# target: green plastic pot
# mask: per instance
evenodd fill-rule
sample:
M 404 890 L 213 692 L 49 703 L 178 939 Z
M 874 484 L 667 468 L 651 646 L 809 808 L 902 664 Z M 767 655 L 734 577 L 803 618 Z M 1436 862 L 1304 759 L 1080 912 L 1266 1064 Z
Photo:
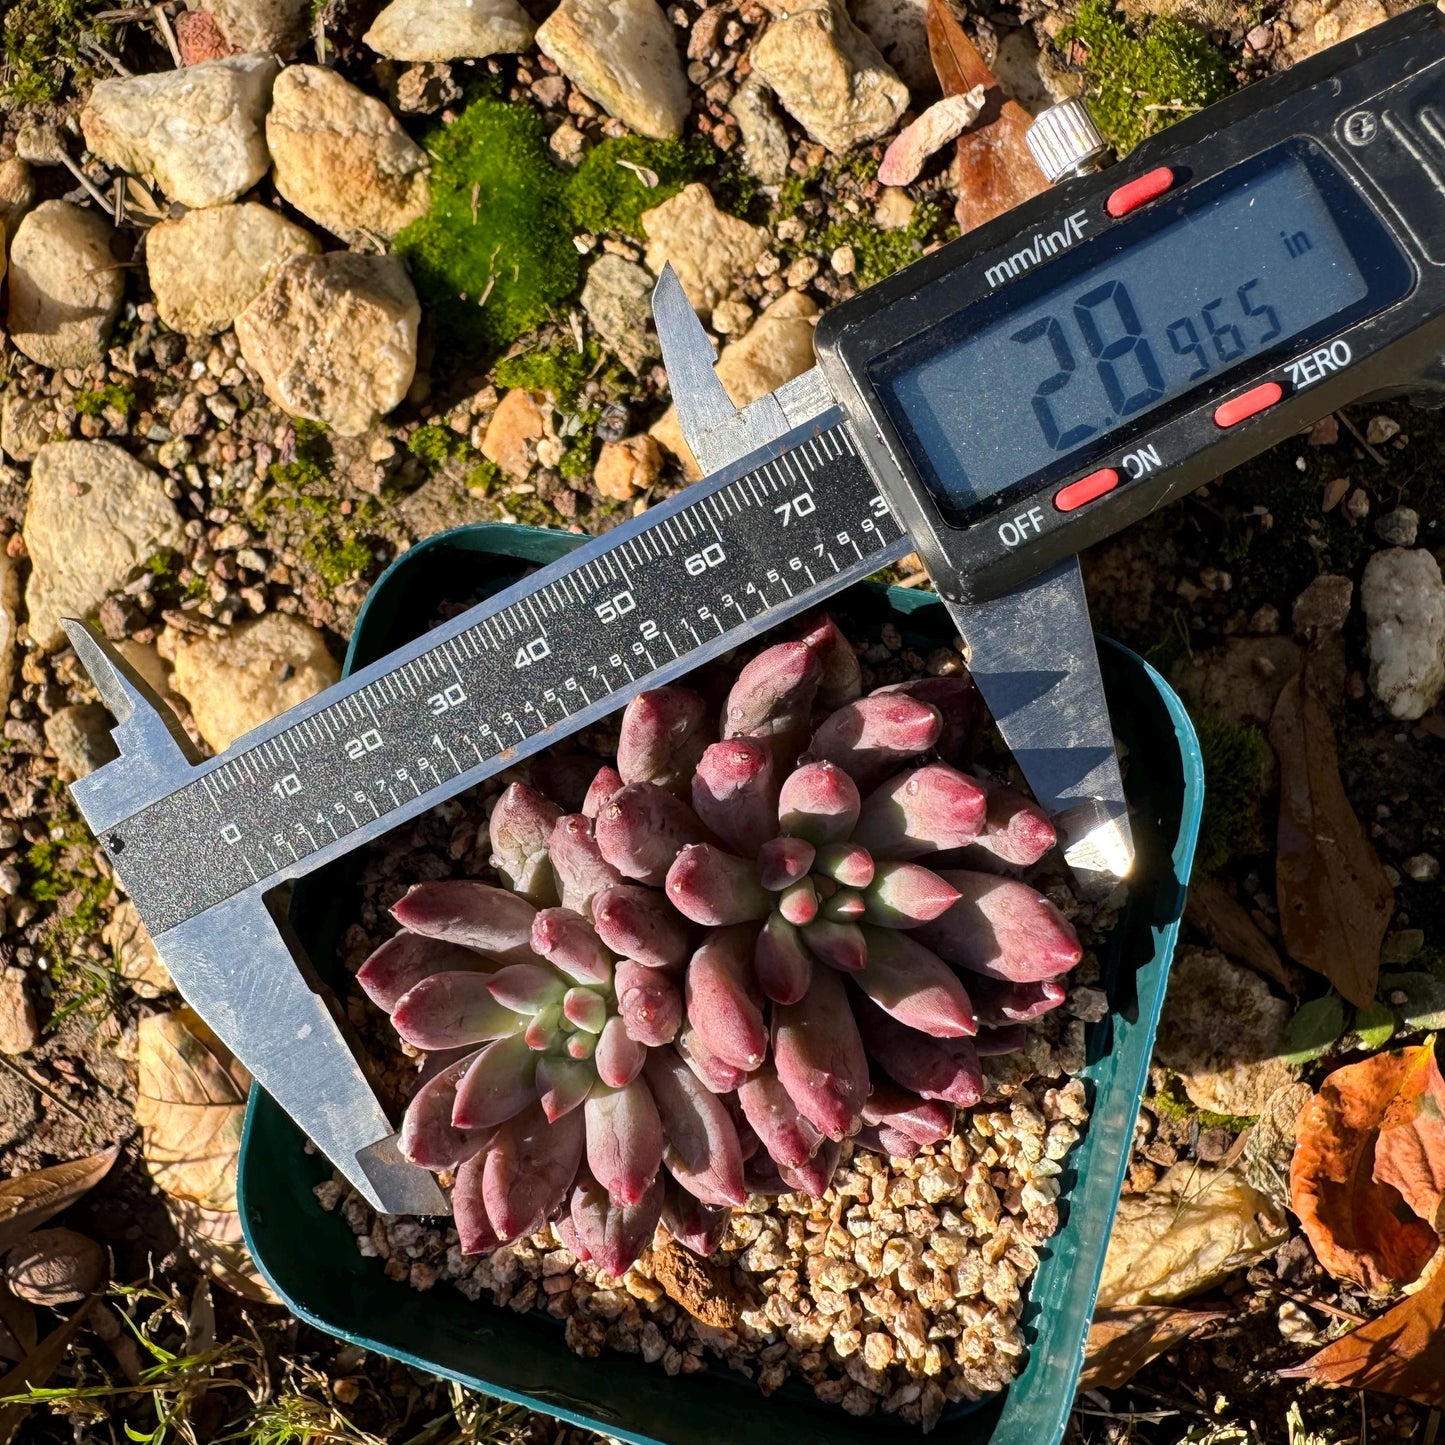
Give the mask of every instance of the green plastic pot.
M 893 1417 L 856 1418 L 820 1403 L 797 1382 L 768 1398 L 721 1366 L 672 1379 L 634 1355 L 582 1360 L 565 1347 L 561 1322 L 540 1313 L 522 1316 L 440 1286 L 426 1295 L 385 1277 L 381 1259 L 362 1257 L 346 1221 L 321 1209 L 312 1190 L 332 1173 L 289 1118 L 261 1089 L 250 1094 L 239 1168 L 240 1209 L 247 1244 L 263 1274 L 294 1315 L 324 1331 L 464 1385 L 638 1445 L 706 1445 L 741 1441 L 753 1445 L 838 1445 L 919 1435 Z M 1116 729 L 1127 746 L 1138 863 L 1130 900 L 1105 949 L 1104 972 L 1111 1013 L 1088 1030 L 1086 1079 L 1092 1097 L 1090 1122 L 1062 1177 L 1061 1229 L 1044 1250 L 1023 1319 L 1029 1352 L 1024 1372 L 993 1400 L 945 1413 L 932 1438 L 957 1445 L 1058 1445 L 1067 1423 L 1156 1031 L 1196 841 L 1203 796 L 1202 764 L 1194 731 L 1181 702 L 1155 670 L 1117 644 L 1103 643 L 1100 654 Z M 401 556 L 377 582 L 359 617 L 345 667 L 348 673 L 380 658 L 427 629 L 443 605 L 479 601 L 565 553 L 583 539 L 572 535 L 501 524 L 466 527 L 436 536 Z M 834 601 L 838 610 L 875 624 L 892 619 L 917 646 L 932 647 L 955 636 L 945 610 L 931 594 L 866 584 Z M 323 979 L 332 968 L 349 860 L 341 860 L 297 889 L 292 919 Z

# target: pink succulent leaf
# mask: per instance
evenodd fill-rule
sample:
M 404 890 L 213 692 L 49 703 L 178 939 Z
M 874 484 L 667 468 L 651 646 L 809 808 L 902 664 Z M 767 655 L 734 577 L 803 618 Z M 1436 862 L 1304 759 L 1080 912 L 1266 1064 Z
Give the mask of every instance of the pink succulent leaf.
M 779 892 L 807 875 L 813 863 L 816 851 L 812 844 L 801 838 L 777 837 L 764 842 L 757 852 L 757 875 L 762 887 L 771 892 Z
M 859 999 L 855 1015 L 869 1054 L 888 1076 L 904 1088 L 928 1099 L 941 1099 L 966 1108 L 978 1103 L 984 1092 L 984 1080 L 977 1050 L 972 1040 L 965 1038 L 932 1038 L 902 1024 L 865 999 Z
M 799 932 L 802 940 L 813 957 L 838 970 L 853 973 L 863 968 L 867 958 L 867 943 L 859 925 L 818 918 Z
M 988 787 L 986 821 L 983 829 L 972 845 L 986 852 L 1001 862 L 1016 867 L 1030 867 L 1038 863 L 1057 845 L 1057 834 L 1047 815 L 1033 801 L 1003 786 Z
M 391 1020 L 399 1036 L 414 1047 L 432 1051 L 488 1042 L 517 1032 L 526 1025 L 519 1012 L 496 1000 L 489 988 L 495 976 L 472 972 L 448 972 L 424 979 L 400 999 Z
M 726 1105 L 701 1083 L 675 1050 L 661 1049 L 648 1052 L 644 1076 L 656 1104 L 665 1140 L 662 1162 L 678 1183 L 708 1204 L 739 1206 L 745 1202 L 742 1153 L 737 1131 Z
M 493 1128 L 512 1117 L 537 1098 L 535 1078 L 536 1056 L 522 1036 L 516 1035 L 487 1044 L 474 1058 L 458 1084 L 451 1122 L 457 1129 L 468 1130 Z
M 667 897 L 679 912 L 696 923 L 712 927 L 724 927 L 766 917 L 773 907 L 773 898 L 759 883 L 755 865 L 709 844 L 697 844 L 683 849 L 677 856 L 667 874 L 665 889 Z
M 937 918 L 958 900 L 958 892 L 937 874 L 919 864 L 908 862 L 885 862 L 879 864 L 873 884 L 865 892 L 867 922 L 877 926 L 908 929 Z
M 459 1047 L 423 1053 L 418 1062 L 416 1084 L 418 1088 L 463 1059 L 473 1057 L 478 1050 L 473 1044 Z
M 580 984 L 608 985 L 612 978 L 612 955 L 587 919 L 567 908 L 549 908 L 539 912 L 533 922 L 531 938 L 533 950 L 569 979 Z
M 486 988 L 498 1003 L 518 1014 L 532 1015 L 551 1004 L 560 1004 L 566 989 L 566 983 L 553 968 L 539 962 L 509 965 L 486 978 Z
M 604 890 L 592 900 L 593 924 L 599 937 L 613 953 L 652 968 L 670 968 L 684 965 L 691 952 L 690 929 L 657 891 L 635 884 L 618 884 Z
M 714 931 L 692 956 L 685 979 L 685 1004 L 688 1023 L 712 1054 L 735 1068 L 746 1071 L 758 1066 L 767 1053 L 767 1030 L 762 1011 L 763 997 L 752 966 L 756 929 L 744 924 Z
M 885 1126 L 900 1131 L 918 1145 L 935 1144 L 951 1136 L 956 1118 L 956 1107 L 943 1100 L 927 1100 L 889 1081 L 875 1082 L 873 1090 L 862 1111 L 864 1125 Z
M 503 1242 L 488 1216 L 483 1191 L 487 1151 L 482 1151 L 467 1160 L 459 1168 L 452 1194 L 453 1215 L 462 1253 L 470 1255 L 491 1253 Z
M 625 1088 L 641 1071 L 649 1050 L 629 1036 L 623 1019 L 615 1016 L 608 1020 L 601 1031 L 594 1057 L 596 1072 L 603 1084 L 611 1088 Z
M 556 904 L 558 894 L 548 850 L 551 833 L 561 815 L 560 807 L 524 783 L 512 783 L 501 795 L 491 813 L 489 831 L 492 852 L 490 862 L 511 890 L 540 908 Z
M 815 1199 L 821 1199 L 830 1185 L 840 1159 L 841 1145 L 835 1141 L 825 1140 L 813 1157 L 798 1168 L 778 1167 L 778 1174 L 792 1191 L 805 1194 Z
M 1004 981 L 1032 982 L 1065 974 L 1079 962 L 1084 952 L 1073 927 L 1053 903 L 1023 882 L 976 871 L 944 870 L 939 876 L 960 892 L 960 900 L 939 918 L 915 931 L 912 935 L 950 963 Z
M 893 776 L 865 798 L 853 840 L 867 848 L 876 859 L 904 860 L 947 849 L 957 848 L 976 839 L 985 822 L 986 792 L 976 780 L 943 763 L 933 763 Z
M 1019 982 L 1008 982 L 977 974 L 969 983 L 969 992 L 982 1026 L 995 1028 L 1015 1023 L 1025 1023 L 1060 1006 L 1067 998 L 1067 988 L 1062 979 L 1056 978 Z
M 376 949 L 358 971 L 357 982 L 374 1005 L 391 1014 L 402 997 L 425 978 L 444 972 L 490 972 L 496 968 L 496 963 L 461 945 L 445 943 L 403 930 Z
M 776 834 L 778 787 L 772 754 L 767 744 L 752 738 L 741 737 L 715 743 L 703 753 L 691 783 L 692 808 L 702 823 L 731 850 L 744 855 L 753 855 Z
M 581 1111 L 572 1111 L 549 1123 L 539 1103 L 533 1105 L 502 1125 L 487 1153 L 483 1177 L 483 1194 L 487 1215 L 499 1235 L 508 1243 L 540 1227 L 564 1201 L 581 1162 L 585 1134 Z
M 862 1147 L 892 1159 L 910 1159 L 916 1157 L 923 1146 L 903 1132 L 886 1125 L 865 1125 L 855 1137 L 855 1147 Z
M 756 1133 L 748 1122 L 735 1093 L 721 1096 L 722 1101 L 727 1108 L 738 1135 L 742 1158 L 745 1162 L 761 1149 L 761 1142 Z
M 675 1038 L 683 1018 L 683 1003 L 681 991 L 672 977 L 659 969 L 643 965 L 631 959 L 624 959 L 617 964 L 615 984 L 618 1012 L 629 1036 L 640 1044 L 650 1047 L 658 1047 L 671 1043 Z
M 831 711 L 858 698 L 862 689 L 861 669 L 857 655 L 845 636 L 830 616 L 823 614 L 812 622 L 801 639 L 819 661 L 821 668 L 821 676 L 815 702 L 818 707 Z
M 860 815 L 861 801 L 858 787 L 850 775 L 834 763 L 805 763 L 786 778 L 780 791 L 779 818 L 784 834 L 805 839 L 818 847 L 847 840 L 853 834 Z
M 592 1034 L 601 1034 L 607 1019 L 607 1005 L 603 997 L 592 989 L 578 986 L 568 989 L 562 1000 L 562 1016 L 576 1028 Z
M 536 1088 L 542 1108 L 549 1121 L 554 1121 L 582 1104 L 597 1080 L 597 1071 L 590 1061 L 577 1061 L 565 1056 L 545 1055 L 536 1062 Z
M 492 1134 L 492 1130 L 458 1130 L 451 1124 L 457 1086 L 474 1058 L 474 1053 L 456 1061 L 424 1084 L 411 1099 L 404 1114 L 398 1144 L 404 1158 L 420 1167 L 436 1171 L 456 1168 L 485 1147 Z
M 714 1206 L 706 1204 L 681 1186 L 663 1171 L 663 1189 L 662 1224 L 677 1242 L 701 1257 L 708 1257 L 719 1249 L 734 1215 L 731 1206 Z
M 593 820 L 581 814 L 562 815 L 553 831 L 549 848 L 562 906 L 590 918 L 594 897 L 604 889 L 623 882 L 622 874 L 602 857 L 595 838 Z
M 864 792 L 905 762 L 933 747 L 941 731 L 941 716 L 932 706 L 901 695 L 874 696 L 847 704 L 829 716 L 814 735 L 805 755 L 806 761 L 831 761 L 849 774 Z
M 746 1075 L 746 1071 L 734 1068 L 713 1054 L 696 1032 L 684 1021 L 678 1032 L 675 1042 L 678 1052 L 704 1085 L 713 1093 L 723 1095 L 733 1093 Z
M 874 861 L 866 849 L 856 843 L 840 842 L 826 845 L 818 850 L 814 866 L 815 871 L 847 888 L 866 889 L 873 881 L 876 872 Z
M 564 1045 L 566 1056 L 571 1060 L 580 1062 L 589 1061 L 594 1057 L 597 1039 L 597 1035 L 579 1031 L 568 1036 Z
M 745 1162 L 744 1171 L 745 1184 L 749 1194 L 773 1197 L 789 1192 L 791 1187 L 782 1177 L 775 1162 L 765 1150 L 760 1150 L 757 1154 Z
M 589 1094 L 582 1111 L 586 1121 L 587 1161 L 592 1173 L 616 1205 L 637 1204 L 655 1179 L 661 1164 L 664 1141 L 661 1123 L 653 1097 L 645 1081 L 638 1077 L 623 1088 L 610 1088 L 600 1084 Z
M 562 1038 L 562 1010 L 560 1002 L 547 1004 L 538 1010 L 526 1025 L 523 1036 L 529 1048 L 538 1053 L 550 1051 Z
M 574 1238 L 585 1252 L 583 1256 L 613 1278 L 621 1277 L 651 1244 L 663 1211 L 664 1185 L 660 1174 L 648 1187 L 640 1201 L 635 1204 L 619 1207 L 612 1203 L 606 1190 L 584 1170 L 571 1192 L 567 1222 L 571 1225 Z
M 778 913 L 770 914 L 756 940 L 754 956 L 754 974 L 763 995 L 774 1002 L 788 1004 L 798 1002 L 806 993 L 812 970 L 811 956 L 804 946 L 797 929 Z
M 852 889 L 839 889 L 823 901 L 818 914 L 822 920 L 837 923 L 862 923 L 867 910 L 865 895 L 860 891 Z
M 988 719 L 986 707 L 975 682 L 966 672 L 951 675 L 921 678 L 876 689 L 872 696 L 901 694 L 932 706 L 939 712 L 942 722 L 941 734 L 934 746 L 942 760 L 960 767 L 972 761 L 980 735 Z
M 562 1247 L 572 1254 L 574 1258 L 580 1262 L 585 1263 L 591 1260 L 590 1251 L 577 1233 L 570 1212 L 564 1211 L 551 1223 Z M 578 1186 L 574 1184 L 573 1197 Z
M 797 1168 L 815 1156 L 824 1140 L 823 1134 L 801 1115 L 773 1069 L 766 1065 L 747 1077 L 739 1087 L 737 1097 L 745 1116 L 767 1152 L 780 1167 Z
M 603 856 L 625 877 L 654 887 L 664 883 L 668 869 L 682 848 L 707 840 L 710 836 L 690 807 L 665 789 L 650 783 L 629 784 L 607 801 L 595 822 L 595 837 Z
M 623 779 L 614 767 L 603 765 L 596 773 L 582 802 L 581 811 L 584 816 L 595 819 L 602 807 L 610 797 L 623 787 Z
M 861 1106 L 869 1091 L 868 1065 L 842 976 L 830 968 L 814 969 L 807 994 L 798 1004 L 773 1006 L 773 1064 L 779 1078 L 799 1113 L 828 1138 L 841 1141 L 857 1128 Z
M 621 723 L 617 753 L 617 769 L 625 784 L 650 782 L 683 796 L 703 751 L 715 736 L 707 720 L 708 708 L 703 698 L 686 687 L 666 686 L 639 694 L 626 706 Z
M 725 739 L 740 736 L 786 739 L 805 726 L 822 678 L 822 663 L 805 642 L 786 642 L 769 647 L 752 659 L 741 671 L 725 702 L 722 734 Z
M 936 1038 L 968 1037 L 977 1032 L 977 1019 L 968 995 L 956 972 L 909 933 L 864 926 L 868 955 L 864 968 L 851 977 L 864 994 L 902 1024 Z
M 982 1027 L 973 1042 L 980 1057 L 1000 1056 L 1022 1052 L 1028 1045 L 1028 1031 L 1023 1023 L 990 1027 Z
M 795 926 L 801 926 L 811 922 L 819 914 L 819 898 L 813 880 L 809 877 L 800 880 L 783 890 L 777 900 L 777 910 L 784 919 Z
M 531 923 L 536 911 L 526 900 L 509 891 L 478 882 L 453 880 L 415 884 L 390 912 L 399 924 L 410 932 L 470 948 L 502 963 L 523 962 L 531 957 L 530 940 Z

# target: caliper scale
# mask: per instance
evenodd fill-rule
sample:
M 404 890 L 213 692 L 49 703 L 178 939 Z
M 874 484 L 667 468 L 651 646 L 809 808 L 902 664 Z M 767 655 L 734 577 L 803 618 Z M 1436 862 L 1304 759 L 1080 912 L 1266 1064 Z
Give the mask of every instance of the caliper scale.
M 1445 21 L 1427 7 L 1403 15 L 1171 128 L 1107 175 L 1093 174 L 1104 144 L 1077 102 L 1040 116 L 1029 141 L 1054 189 L 826 313 L 817 329 L 818 368 L 739 411 L 716 378 L 712 345 L 670 270 L 659 281 L 653 304 L 679 420 L 706 479 L 202 761 L 169 711 L 97 632 L 72 620 L 66 631 L 116 721 L 119 758 L 72 787 L 182 994 L 369 1202 L 387 1213 L 443 1214 L 449 1207 L 432 1175 L 407 1163 L 331 997 L 314 981 L 276 903 L 278 889 L 724 652 L 917 549 L 969 648 L 971 672 L 1084 887 L 1106 889 L 1129 873 L 1133 847 L 1077 557 L 1079 551 L 1347 404 L 1373 394 L 1445 390 Z

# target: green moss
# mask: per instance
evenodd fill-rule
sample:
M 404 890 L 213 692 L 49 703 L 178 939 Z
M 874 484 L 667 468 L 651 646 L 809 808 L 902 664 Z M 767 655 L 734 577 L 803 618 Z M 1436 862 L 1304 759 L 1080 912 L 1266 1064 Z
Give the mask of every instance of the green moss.
M 407 441 L 408 452 L 434 466 L 441 466 L 466 447 L 462 439 L 448 429 L 434 424 L 419 427 Z
M 506 479 L 500 467 L 488 460 L 484 460 L 469 471 L 465 478 L 465 484 L 472 490 L 485 493 L 502 484 Z
M 1251 1124 L 1254 1116 L 1233 1116 L 1220 1114 L 1198 1107 L 1190 1100 L 1177 1076 L 1170 1074 L 1165 1077 L 1164 1087 L 1157 1091 L 1150 1100 L 1151 1107 L 1162 1116 L 1177 1121 L 1197 1120 L 1202 1128 L 1224 1127 L 1237 1134 Z
M 1147 136 L 1225 96 L 1233 86 L 1225 58 L 1204 36 L 1172 17 L 1159 16 L 1137 35 L 1115 16 L 1110 0 L 1083 0 L 1073 26 L 1062 33 L 1061 43 L 1080 42 L 1087 48 L 1085 67 L 1091 110 L 1107 138 L 1122 155 Z
M 641 237 L 641 213 L 662 203 L 707 170 L 714 151 L 700 138 L 656 141 L 634 135 L 606 140 L 588 152 L 565 185 L 567 210 L 577 231 L 597 233 L 610 229 Z M 638 167 L 658 178 L 656 186 L 649 186 L 633 167 Z
M 97 933 L 104 922 L 104 906 L 114 891 L 111 882 L 95 870 L 88 856 L 91 843 L 89 831 L 78 819 L 70 818 L 52 826 L 50 837 L 29 847 L 21 857 L 22 886 L 26 895 L 37 903 L 50 904 L 65 902 L 65 908 L 57 911 L 53 925 L 57 932 L 72 938 Z
M 809 190 L 817 181 L 821 173 L 821 168 L 815 168 L 804 177 L 791 173 L 784 178 L 778 189 L 777 210 L 779 219 L 786 219 L 794 215 L 808 197 Z
M 330 531 L 311 536 L 302 546 L 302 555 L 315 569 L 324 582 L 335 588 L 361 575 L 372 566 L 375 559 L 372 551 L 361 539 L 353 534 L 337 538 Z
M 0 49 L 4 62 L 0 72 L 0 99 L 15 105 L 52 104 L 60 98 L 70 76 L 86 67 L 82 59 L 81 39 L 90 35 L 103 43 L 109 33 L 109 26 L 92 18 L 98 13 L 116 8 L 112 0 L 10 0 L 0 24 Z
M 589 342 L 581 353 L 571 344 L 520 352 L 499 362 L 494 373 L 497 384 L 508 389 L 516 388 L 544 392 L 560 406 L 569 407 L 597 365 L 599 353 L 595 342 Z
M 851 247 L 855 257 L 855 273 L 860 287 L 867 287 L 892 274 L 916 258 L 930 238 L 939 221 L 941 213 L 937 204 L 925 201 L 916 206 L 912 219 L 905 229 L 882 231 L 870 220 L 863 219 L 834 224 L 823 230 L 816 247 L 829 254 L 845 244 Z
M 1202 712 L 1194 717 L 1205 769 L 1205 793 L 1195 865 L 1203 873 L 1214 872 L 1238 855 L 1258 850 L 1258 811 L 1261 777 L 1269 749 L 1261 730 L 1249 725 L 1232 723 L 1212 713 Z
M 109 384 L 99 389 L 83 391 L 76 395 L 74 404 L 79 414 L 91 417 L 99 417 L 110 407 L 128 418 L 136 411 L 136 399 L 133 391 L 117 385 Z

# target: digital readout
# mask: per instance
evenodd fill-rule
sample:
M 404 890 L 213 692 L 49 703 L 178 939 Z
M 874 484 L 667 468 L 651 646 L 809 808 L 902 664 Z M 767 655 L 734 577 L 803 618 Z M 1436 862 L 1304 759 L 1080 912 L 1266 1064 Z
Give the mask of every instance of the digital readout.
M 917 341 L 881 359 L 870 369 L 887 411 L 926 467 L 942 501 L 957 512 L 967 510 L 1086 447 L 1091 449 L 1111 432 L 1255 355 L 1282 346 L 1368 295 L 1368 282 L 1305 163 L 1288 158 L 1256 173 L 1237 187 L 1182 214 L 1135 245 L 1023 304 L 920 360 Z M 967 329 L 968 311 L 955 320 Z

